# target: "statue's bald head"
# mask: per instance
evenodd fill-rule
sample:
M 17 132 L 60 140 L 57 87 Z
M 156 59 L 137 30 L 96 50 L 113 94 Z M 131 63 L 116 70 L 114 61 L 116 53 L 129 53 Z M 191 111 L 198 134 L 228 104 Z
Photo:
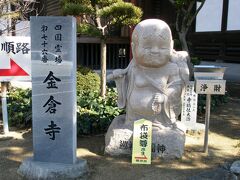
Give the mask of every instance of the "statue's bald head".
M 149 38 L 154 40 L 155 39 L 161 39 L 161 42 L 159 43 L 164 43 L 169 44 L 170 48 L 172 45 L 172 36 L 171 31 L 168 25 L 164 21 L 157 19 L 146 19 L 148 20 L 141 21 L 135 28 L 132 35 L 132 41 L 135 45 L 136 42 L 138 44 L 142 39 Z
M 142 66 L 149 67 L 160 67 L 168 62 L 171 58 L 173 48 L 173 44 L 171 31 L 169 27 L 164 21 L 157 19 L 149 19 L 141 22 L 136 26 L 133 32 L 132 37 L 132 49 L 133 57 L 136 61 L 136 62 Z

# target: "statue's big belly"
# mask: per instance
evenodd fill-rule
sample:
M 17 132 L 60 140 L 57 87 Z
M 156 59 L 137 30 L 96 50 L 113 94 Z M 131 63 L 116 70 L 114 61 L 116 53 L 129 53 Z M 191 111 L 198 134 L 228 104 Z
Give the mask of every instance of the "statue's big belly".
M 131 93 L 130 95 L 129 102 L 130 107 L 133 112 L 146 116 L 147 115 L 153 115 L 154 113 L 152 109 L 152 104 L 155 93 L 156 92 L 150 91 L 152 90 L 148 90 L 145 88 L 137 88 L 135 87 Z

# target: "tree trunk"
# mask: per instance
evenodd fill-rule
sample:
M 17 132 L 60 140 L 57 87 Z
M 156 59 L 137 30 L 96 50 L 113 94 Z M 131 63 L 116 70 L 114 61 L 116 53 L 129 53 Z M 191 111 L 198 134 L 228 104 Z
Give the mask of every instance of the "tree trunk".
M 179 32 L 178 35 L 179 35 L 179 39 L 181 43 L 182 49 L 183 51 L 187 51 L 189 53 L 189 49 L 187 43 L 186 37 L 186 33 L 183 33 Z M 189 58 L 187 59 L 187 63 L 189 70 L 190 75 L 190 79 L 194 78 L 193 77 L 193 65 L 191 61 L 190 54 L 189 54 Z
M 100 45 L 101 51 L 101 95 L 104 99 L 105 98 L 106 90 L 106 42 L 103 38 L 101 41 L 101 47 Z
M 187 43 L 186 36 L 186 32 L 178 32 L 179 38 L 182 48 L 182 50 L 189 52 L 189 49 Z

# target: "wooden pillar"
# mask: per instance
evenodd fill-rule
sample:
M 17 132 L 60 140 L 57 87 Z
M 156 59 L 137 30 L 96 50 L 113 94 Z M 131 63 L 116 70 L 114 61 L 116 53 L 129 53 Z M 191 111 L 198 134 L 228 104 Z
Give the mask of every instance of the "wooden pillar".
M 129 29 L 130 43 L 130 50 L 129 57 L 130 61 L 131 61 L 133 57 L 132 52 L 132 48 L 131 44 L 132 40 L 132 33 L 134 29 L 134 27 L 130 27 Z M 134 0 L 129 1 L 136 6 L 137 6 L 137 2 L 138 1 Z
M 221 33 L 225 33 L 227 31 L 227 27 L 228 13 L 229 0 L 223 0 L 223 3 L 222 16 L 221 32 Z M 226 48 L 226 44 L 227 43 L 223 42 L 222 41 L 220 50 L 219 55 L 220 57 L 224 57 L 225 55 Z
M 222 14 L 222 18 L 221 31 L 224 32 L 227 30 L 227 26 L 228 12 L 229 0 L 223 0 L 223 5 Z

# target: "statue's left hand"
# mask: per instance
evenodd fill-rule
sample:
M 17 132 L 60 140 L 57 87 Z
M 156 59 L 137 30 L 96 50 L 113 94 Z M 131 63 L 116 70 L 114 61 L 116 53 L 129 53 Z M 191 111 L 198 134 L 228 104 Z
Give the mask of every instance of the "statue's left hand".
M 164 95 L 163 95 L 160 93 L 156 93 L 153 100 L 152 106 L 152 110 L 153 110 L 155 114 L 159 114 L 161 111 L 161 105 L 164 101 Z

